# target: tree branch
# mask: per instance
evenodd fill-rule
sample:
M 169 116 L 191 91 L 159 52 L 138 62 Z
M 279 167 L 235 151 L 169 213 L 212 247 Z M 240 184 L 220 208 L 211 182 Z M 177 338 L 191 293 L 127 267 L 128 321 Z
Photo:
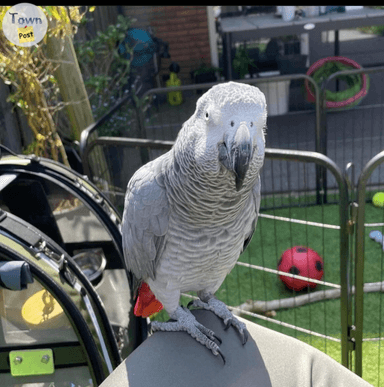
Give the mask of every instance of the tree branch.
M 294 297 L 267 301 L 260 301 L 248 300 L 244 303 L 235 307 L 245 311 L 257 313 L 265 313 L 282 309 L 288 309 L 302 306 L 311 303 L 332 299 L 340 298 L 341 289 L 332 289 L 328 290 L 322 290 Z M 382 282 L 368 283 L 364 284 L 364 293 L 380 292 L 384 292 L 384 281 Z M 352 294 L 356 293 L 353 285 L 351 289 Z M 241 312 L 237 311 L 233 311 L 234 314 L 241 315 Z

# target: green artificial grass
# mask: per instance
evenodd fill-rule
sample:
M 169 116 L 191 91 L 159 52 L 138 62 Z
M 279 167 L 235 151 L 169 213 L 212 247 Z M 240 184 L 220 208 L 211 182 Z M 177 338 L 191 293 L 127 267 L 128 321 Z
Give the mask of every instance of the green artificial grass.
M 381 370 L 383 369 L 384 365 L 384 360 L 383 345 L 379 342 L 363 342 L 363 373 L 362 375 L 363 379 L 377 387 L 384 387 L 384 375 Z
M 259 217 L 257 229 L 248 248 L 240 257 L 239 261 L 277 270 L 278 261 L 285 250 L 298 245 L 307 246 L 318 252 L 324 259 L 324 281 L 340 284 L 340 255 L 339 250 L 340 230 L 322 228 Z M 229 306 L 237 306 L 248 300 L 270 300 L 287 298 L 330 288 L 319 284 L 315 289 L 294 292 L 286 288 L 277 275 L 236 265 L 215 295 Z M 308 304 L 298 308 L 277 310 L 273 319 L 278 322 L 282 322 L 293 325 L 331 337 L 340 338 L 341 334 L 340 309 L 340 299 Z M 288 195 L 280 198 L 268 198 L 261 204 L 279 206 L 290 204 L 297 206 L 263 211 L 261 213 L 334 225 L 339 225 L 339 208 L 337 204 L 304 206 L 315 201 L 313 197 L 291 199 Z M 384 227 L 365 228 L 365 257 L 364 278 L 365 282 L 376 282 L 384 280 L 384 253 L 379 243 L 373 241 L 368 237 L 371 230 L 380 230 L 384 235 Z M 364 338 L 384 336 L 384 306 L 381 293 L 371 293 L 364 296 Z M 341 344 L 324 338 L 317 337 L 261 319 L 245 316 L 254 322 L 304 341 L 326 353 L 341 363 Z M 384 386 L 384 376 L 380 378 L 378 366 L 384 361 L 384 353 L 379 342 L 365 342 L 363 346 L 363 378 L 375 386 Z M 367 203 L 365 223 L 384 222 L 384 210 Z M 164 321 L 170 317 L 163 310 L 154 319 Z M 181 303 L 186 305 L 191 299 L 183 296 Z M 355 251 L 349 251 L 353 256 Z

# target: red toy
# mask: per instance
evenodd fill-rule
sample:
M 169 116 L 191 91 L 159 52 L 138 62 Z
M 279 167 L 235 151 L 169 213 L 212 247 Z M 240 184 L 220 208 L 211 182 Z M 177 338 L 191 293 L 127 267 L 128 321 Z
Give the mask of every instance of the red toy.
M 315 251 L 307 247 L 299 246 L 294 246 L 283 253 L 278 264 L 278 270 L 281 271 L 292 274 L 300 275 L 306 277 L 312 278 L 317 280 L 321 280 L 323 276 L 323 268 L 324 266 L 322 257 Z M 292 290 L 299 291 L 308 287 L 315 288 L 318 284 L 308 281 L 280 275 L 280 278 L 287 287 Z

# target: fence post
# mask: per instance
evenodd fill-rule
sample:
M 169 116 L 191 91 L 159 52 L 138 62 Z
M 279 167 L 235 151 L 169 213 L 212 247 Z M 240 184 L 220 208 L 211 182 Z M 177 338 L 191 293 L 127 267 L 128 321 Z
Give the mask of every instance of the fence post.
M 322 153 L 327 156 L 327 118 L 326 97 L 326 93 L 325 88 L 322 92 L 322 125 L 321 136 L 322 140 L 321 141 Z M 322 182 L 323 196 L 323 202 L 327 204 L 327 174 L 325 169 L 323 168 Z
M 326 99 L 325 95 L 324 84 L 320 88 L 318 99 L 320 100 L 316 104 L 316 120 L 317 128 L 316 135 L 315 148 L 316 152 L 327 155 L 327 137 L 326 108 Z M 318 205 L 327 203 L 327 194 L 326 173 L 326 169 L 322 166 L 316 164 L 316 201 Z
M 75 140 L 80 140 L 81 131 L 94 122 L 91 107 L 88 98 L 72 41 L 72 38 L 66 37 L 63 43 L 61 41 L 61 39 L 53 36 L 47 36 L 47 48 L 49 59 L 60 64 L 55 73 L 62 97 L 67 104 L 66 108 L 72 128 L 72 135 Z M 62 44 L 64 45 L 62 50 Z
M 224 36 L 226 43 L 224 46 L 226 48 L 226 52 L 225 52 L 223 57 L 224 61 L 224 65 L 226 70 L 226 77 L 227 81 L 231 81 L 232 79 L 232 66 L 231 62 L 232 58 L 232 43 L 231 34 L 229 33 L 225 33 Z
M 364 234 L 365 226 L 364 228 L 365 216 L 365 173 L 363 171 L 359 178 L 357 190 L 358 212 L 356 227 L 355 263 L 355 332 L 355 373 L 360 376 L 362 376 L 362 349 L 363 327 L 364 285 Z
M 365 204 L 366 184 L 369 178 L 376 167 L 384 161 L 384 150 L 374 157 L 366 164 L 361 173 L 358 180 L 357 191 L 357 198 L 358 210 L 356 226 L 355 264 L 355 344 L 355 373 L 360 376 L 362 376 L 362 354 L 363 334 L 364 300 L 364 274 L 365 224 Z

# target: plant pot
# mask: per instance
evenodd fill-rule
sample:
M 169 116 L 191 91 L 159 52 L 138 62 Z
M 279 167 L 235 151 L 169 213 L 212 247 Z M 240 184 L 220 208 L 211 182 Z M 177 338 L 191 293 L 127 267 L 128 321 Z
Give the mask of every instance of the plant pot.
M 307 55 L 284 55 L 278 59 L 278 67 L 281 75 L 292 74 L 304 74 L 307 72 L 306 63 L 307 59 Z
M 195 75 L 195 82 L 196 84 L 201 83 L 207 83 L 216 82 L 217 80 L 216 75 L 213 73 L 202 73 L 204 74 L 199 74 Z
M 266 98 L 267 106 L 268 116 L 273 116 L 286 114 L 289 110 L 289 93 L 290 81 L 268 82 L 267 76 L 278 75 L 274 72 L 259 73 L 259 76 L 263 78 L 265 77 L 265 83 L 259 83 L 256 85 L 264 94 Z
M 284 45 L 284 55 L 296 55 L 300 54 L 301 46 L 301 45 L 300 41 L 296 40 L 295 40 L 291 42 L 285 42 Z
M 214 72 L 208 72 L 206 73 L 197 74 L 193 76 L 194 82 L 195 84 L 204 83 L 210 83 L 217 82 L 217 78 Z M 202 94 L 203 90 L 202 89 L 198 89 L 196 90 L 197 94 Z

